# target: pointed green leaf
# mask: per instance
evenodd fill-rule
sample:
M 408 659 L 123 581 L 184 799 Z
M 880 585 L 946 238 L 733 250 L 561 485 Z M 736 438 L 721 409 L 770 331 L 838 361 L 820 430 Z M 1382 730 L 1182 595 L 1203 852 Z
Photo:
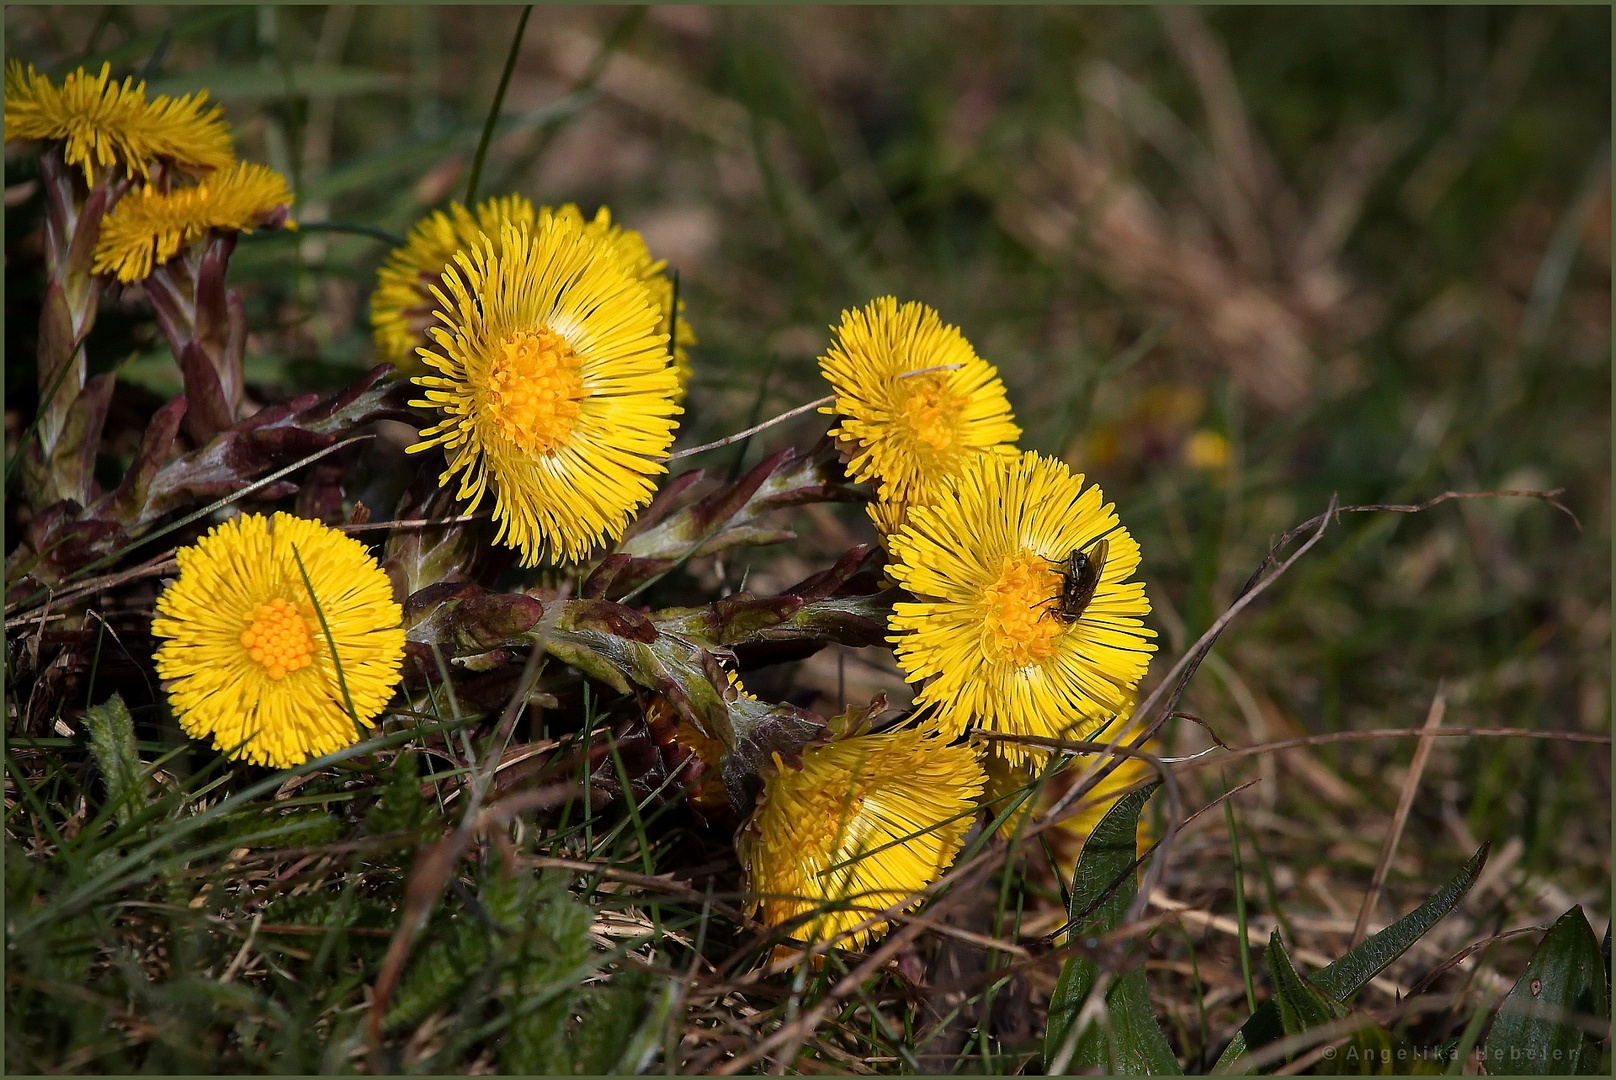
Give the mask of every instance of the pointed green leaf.
M 1482 1060 L 1490 1072 L 1536 1075 L 1592 1075 L 1598 1072 L 1601 1060 L 1601 1041 L 1587 1025 L 1609 1022 L 1609 1005 L 1602 952 L 1579 905 L 1558 918 L 1528 962 L 1525 972 L 1502 1003 L 1482 1050 Z
M 131 717 L 120 696 L 114 693 L 104 704 L 87 709 L 86 720 L 90 735 L 90 750 L 105 781 L 108 803 L 120 825 L 128 823 L 134 816 L 143 796 L 142 764 L 137 754 Z
M 1125 796 L 1111 808 L 1084 844 L 1073 878 L 1069 915 L 1076 919 L 1069 940 L 1095 938 L 1119 927 L 1138 890 L 1135 871 L 1138 817 L 1156 784 Z M 1097 1024 L 1082 1033 L 1068 1059 L 1069 1067 L 1080 1072 L 1098 1069 L 1138 1075 L 1183 1075 L 1154 1015 L 1143 970 L 1137 967 L 1116 977 L 1105 994 L 1110 1036 Z M 1100 967 L 1093 959 L 1079 953 L 1065 963 L 1051 1000 L 1045 1043 L 1046 1068 L 1058 1063 L 1070 1032 L 1098 978 Z
M 1106 1001 L 1115 1039 L 1117 1072 L 1130 1075 L 1183 1075 L 1181 1067 L 1162 1033 L 1150 1000 L 1147 982 L 1142 968 L 1136 968 L 1117 978 L 1107 996 Z M 1108 1054 L 1105 1061 L 1083 1062 L 1084 1067 L 1110 1063 Z
M 1490 844 L 1484 844 L 1456 877 L 1418 908 L 1366 940 L 1314 975 L 1312 981 L 1317 988 L 1339 1001 L 1349 1002 L 1360 989 L 1401 955 L 1458 904 L 1474 884 L 1486 862 Z M 1282 1036 L 1284 1030 L 1277 1006 L 1271 1000 L 1259 1007 L 1235 1036 L 1215 1066 L 1215 1071 L 1226 1071 L 1240 1057 L 1252 1050 Z
M 1323 993 L 1295 970 L 1277 930 L 1275 929 L 1267 949 L 1267 958 L 1274 984 L 1274 999 L 1278 1006 L 1284 1034 L 1293 1035 L 1310 1028 L 1326 1024 L 1346 1016 L 1347 1010 L 1343 1004 Z

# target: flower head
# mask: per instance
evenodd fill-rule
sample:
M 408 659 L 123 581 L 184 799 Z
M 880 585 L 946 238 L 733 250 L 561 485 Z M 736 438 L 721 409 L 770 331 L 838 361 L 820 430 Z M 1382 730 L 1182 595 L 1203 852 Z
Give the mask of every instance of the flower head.
M 120 281 L 131 282 L 144 279 L 183 248 L 213 229 L 252 232 L 255 227 L 283 224 L 284 212 L 293 199 L 283 176 L 259 164 L 239 163 L 208 177 L 196 185 L 159 192 L 149 185 L 122 198 L 103 222 L 94 255 L 94 272 L 115 274 Z
M 891 539 L 888 575 L 915 595 L 916 601 L 896 603 L 889 625 L 898 660 L 911 682 L 923 682 L 916 704 L 935 706 L 941 727 L 956 734 L 971 723 L 1004 733 L 1074 739 L 1118 714 L 1147 668 L 1154 635 L 1141 621 L 1150 608 L 1141 582 L 1127 582 L 1139 565 L 1139 548 L 1095 486 L 1087 487 L 1061 463 L 1030 452 L 1014 458 L 981 455 L 967 462 L 959 478 L 929 505 L 912 507 L 906 525 Z M 1093 552 L 1102 537 L 1108 546 L 1091 599 L 1070 622 L 1052 610 L 1064 584 L 1061 566 L 1074 551 Z M 1014 763 L 1044 753 L 1008 741 L 1002 750 Z
M 953 861 L 972 822 L 971 809 L 985 781 L 975 749 L 953 744 L 932 726 L 845 737 L 803 749 L 801 769 L 790 768 L 776 754 L 774 774 L 767 778 L 752 821 L 741 839 L 747 887 L 771 927 L 802 918 L 790 931 L 796 941 L 819 942 L 851 932 L 848 943 L 858 949 L 885 932 L 884 921 L 853 931 L 873 915 L 901 905 L 905 910 L 921 903 L 921 890 L 939 877 Z
M 1020 433 L 995 368 L 979 358 L 957 328 L 943 325 L 936 311 L 918 303 L 899 304 L 894 297 L 882 297 L 860 310 L 845 311 L 834 341 L 820 364 L 835 393 L 835 404 L 820 411 L 838 414 L 841 423 L 831 432 L 850 456 L 848 470 L 855 480 L 875 483 L 881 508 L 876 521 L 886 531 L 890 522 L 901 522 L 908 504 L 926 500 L 970 458 L 982 453 L 1011 456 Z
M 358 738 L 354 719 L 368 725 L 385 707 L 399 678 L 404 642 L 401 607 L 393 601 L 388 578 L 360 542 L 320 523 L 281 512 L 269 520 L 258 514 L 233 517 L 178 554 L 179 577 L 158 600 L 152 633 L 164 641 L 156 653 L 157 672 L 168 682 L 169 700 L 185 731 L 196 739 L 212 735 L 214 747 L 253 762 L 282 769 L 353 744 Z
M 611 245 L 568 215 L 542 216 L 534 230 L 506 221 L 497 244 L 486 238 L 444 269 L 443 288 L 434 287 L 443 325 L 432 329 L 436 348 L 423 348 L 420 355 L 436 373 L 415 377 L 425 394 L 415 405 L 437 408 L 444 419 L 423 431 L 412 452 L 442 445 L 450 462 L 439 483 L 461 476 L 457 495 L 475 508 L 493 486 L 498 540 L 521 550 L 524 566 L 536 565 L 542 548 L 573 561 L 604 540 L 621 535 L 635 509 L 649 501 L 676 428 L 675 379 L 653 296 L 622 264 Z
M 93 171 L 120 165 L 132 176 L 148 177 L 151 163 L 160 159 L 188 172 L 204 172 L 228 166 L 234 158 L 231 142 L 218 105 L 204 112 L 205 92 L 173 99 L 163 95 L 147 103 L 144 84 L 127 77 L 121 85 L 110 80 L 110 63 L 104 64 L 98 77 L 90 77 L 83 67 L 64 77 L 60 89 L 32 68 L 14 60 L 8 65 L 5 83 L 5 138 L 11 140 L 62 140 L 66 164 L 81 166 L 87 184 L 94 183 Z
M 662 315 L 656 332 L 668 334 L 674 300 L 673 286 L 665 274 L 665 261 L 653 261 L 639 233 L 611 224 L 609 211 L 602 206 L 593 221 L 586 223 L 576 205 L 568 204 L 557 210 L 535 206 L 521 194 L 484 200 L 473 212 L 457 202 L 424 218 L 412 229 L 404 246 L 394 250 L 378 272 L 378 285 L 371 298 L 372 323 L 378 358 L 411 373 L 424 370 L 416 350 L 428 342 L 428 333 L 440 308 L 433 289 L 458 252 L 469 252 L 486 237 L 498 254 L 502 224 L 508 222 L 536 232 L 541 221 L 555 215 L 568 218 L 613 251 L 631 275 L 645 284 Z M 690 372 L 685 347 L 697 341 L 688 323 L 679 318 L 673 354 L 681 392 Z

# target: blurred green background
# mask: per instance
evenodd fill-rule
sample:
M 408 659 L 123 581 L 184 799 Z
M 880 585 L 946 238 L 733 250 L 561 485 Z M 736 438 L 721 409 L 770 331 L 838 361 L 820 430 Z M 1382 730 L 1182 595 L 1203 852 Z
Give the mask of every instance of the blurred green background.
M 1601 7 L 1449 8 L 535 8 L 479 190 L 611 209 L 677 271 L 699 343 L 681 443 L 703 442 L 824 393 L 815 363 L 841 310 L 886 293 L 933 304 L 1002 372 L 1028 447 L 1063 457 L 1101 483 L 1140 543 L 1165 667 L 1223 610 L 1275 538 L 1328 503 L 1416 502 L 1446 491 L 1559 488 L 1582 525 L 1537 500 L 1453 502 L 1419 515 L 1351 514 L 1224 639 L 1187 701 L 1232 744 L 1347 728 L 1418 726 L 1440 681 L 1448 694 L 1447 726 L 1610 729 L 1610 10 Z M 117 74 L 147 71 L 151 92 L 207 90 L 224 105 L 243 155 L 291 178 L 297 219 L 402 235 L 422 214 L 464 194 L 468 169 L 521 9 L 495 7 L 8 7 L 6 52 L 55 74 L 110 59 Z M 1400 911 L 1490 839 L 1497 878 L 1468 901 L 1472 931 L 1549 919 L 1576 901 L 1609 919 L 1609 755 L 1544 741 L 1464 739 L 1437 747 L 1388 888 Z M 374 234 L 310 229 L 244 238 L 230 270 L 253 325 L 247 374 L 259 398 L 340 385 L 372 364 L 366 300 L 387 245 Z M 1335 746 L 1266 763 L 1252 817 L 1288 903 L 1354 912 L 1413 746 L 1407 740 Z M 33 409 L 30 292 L 39 290 L 39 201 L 28 188 L 33 162 L 7 148 L 7 434 L 13 439 Z M 90 345 L 92 369 L 121 368 L 120 407 L 136 416 L 179 388 L 160 336 L 131 297 L 109 303 Z M 802 543 L 757 560 L 749 587 L 787 584 L 873 531 L 857 511 L 808 518 Z M 1187 838 L 1174 893 L 1219 890 L 1227 837 Z M 845 665 L 849 692 L 903 691 L 888 659 L 861 655 Z M 781 672 L 773 693 L 833 692 L 835 661 Z M 813 416 L 753 441 L 750 457 L 824 429 Z M 111 470 L 139 429 L 104 447 Z M 1173 749 L 1200 750 L 1206 737 L 1187 727 Z

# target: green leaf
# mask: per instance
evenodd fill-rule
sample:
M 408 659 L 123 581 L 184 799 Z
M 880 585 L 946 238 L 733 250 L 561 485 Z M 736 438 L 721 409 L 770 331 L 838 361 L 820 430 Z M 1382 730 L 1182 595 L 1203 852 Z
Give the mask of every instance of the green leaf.
M 1491 842 L 1484 844 L 1453 880 L 1414 911 L 1366 940 L 1317 973 L 1312 980 L 1320 989 L 1346 1003 L 1365 985 L 1404 953 L 1462 900 L 1479 876 L 1486 862 Z
M 303 96 L 315 91 L 326 97 L 341 97 L 367 93 L 404 90 L 407 82 L 402 75 L 359 68 L 295 64 L 283 71 L 280 67 L 264 67 L 255 62 L 217 67 L 209 70 L 162 78 L 148 85 L 148 97 L 163 94 L 175 96 L 206 90 L 211 100 L 222 101 L 278 100 L 290 96 Z
M 1138 818 L 1156 784 L 1125 796 L 1111 808 L 1084 844 L 1073 878 L 1069 915 L 1076 920 L 1068 940 L 1094 939 L 1120 926 L 1138 890 L 1135 872 Z M 1099 1069 L 1137 1075 L 1183 1075 L 1154 1015 L 1142 968 L 1135 967 L 1115 977 L 1105 993 L 1110 1036 L 1096 1023 L 1080 1034 L 1068 1058 L 1070 1068 L 1081 1071 Z M 1077 954 L 1066 961 L 1051 999 L 1044 1055 L 1047 1068 L 1059 1064 L 1068 1036 L 1099 976 L 1101 967 L 1087 955 Z
M 1277 930 L 1271 936 L 1266 955 L 1274 984 L 1274 1000 L 1278 1006 L 1284 1033 L 1289 1036 L 1345 1017 L 1348 1011 L 1344 1004 L 1325 994 L 1295 970 Z
M 116 819 L 121 826 L 132 820 L 143 797 L 143 767 L 136 750 L 134 729 L 130 715 L 120 696 L 114 693 L 103 705 L 90 707 L 86 714 L 91 753 L 104 778 L 109 806 L 113 807 Z
M 1502 1003 L 1482 1050 L 1482 1061 L 1490 1072 L 1538 1075 L 1594 1075 L 1600 1070 L 1602 1042 L 1584 1023 L 1609 1021 L 1609 1004 L 1602 951 L 1579 905 L 1558 918 L 1527 963 L 1526 970 Z
M 1170 1046 L 1163 1035 L 1152 1006 L 1143 968 L 1135 968 L 1116 979 L 1106 997 L 1116 1050 L 1116 1072 L 1132 1075 L 1184 1075 Z
M 1415 910 L 1366 940 L 1314 975 L 1312 981 L 1316 988 L 1346 1004 L 1366 984 L 1400 956 L 1458 904 L 1474 884 L 1486 862 L 1490 844 L 1484 844 L 1450 882 Z M 1277 1005 L 1270 1000 L 1259 1007 L 1237 1033 L 1217 1062 L 1214 1071 L 1226 1071 L 1241 1056 L 1282 1036 L 1284 1029 Z

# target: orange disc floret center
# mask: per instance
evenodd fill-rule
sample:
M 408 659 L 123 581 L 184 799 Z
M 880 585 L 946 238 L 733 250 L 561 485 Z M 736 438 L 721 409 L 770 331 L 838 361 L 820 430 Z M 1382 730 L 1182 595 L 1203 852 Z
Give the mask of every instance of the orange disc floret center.
M 251 622 L 240 636 L 240 642 L 245 647 L 250 658 L 261 666 L 272 680 L 279 681 L 292 672 L 311 666 L 314 649 L 314 639 L 306 620 L 288 600 L 277 598 L 267 603 L 257 605 L 251 613 Z
M 502 435 L 524 451 L 539 454 L 548 453 L 565 444 L 581 410 L 580 402 L 587 394 L 580 374 L 581 360 L 564 338 L 547 329 L 514 333 L 499 344 L 488 382 L 488 411 Z
M 916 440 L 939 452 L 949 449 L 953 445 L 962 426 L 963 412 L 969 401 L 968 397 L 952 395 L 944 377 L 932 374 L 902 380 L 906 392 L 900 408 L 900 415 Z
M 1059 592 L 1061 578 L 1045 560 L 1032 552 L 1020 551 L 1005 558 L 999 577 L 983 591 L 983 617 L 982 645 L 989 660 L 1021 667 L 1047 660 L 1057 652 L 1059 639 L 1066 628 L 1060 621 L 1046 616 L 1047 602 Z

